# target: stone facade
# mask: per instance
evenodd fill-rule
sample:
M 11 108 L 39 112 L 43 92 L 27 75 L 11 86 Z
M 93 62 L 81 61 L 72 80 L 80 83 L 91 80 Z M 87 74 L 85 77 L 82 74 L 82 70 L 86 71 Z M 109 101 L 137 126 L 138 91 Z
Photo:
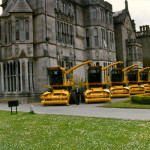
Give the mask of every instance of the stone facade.
M 150 29 L 149 25 L 143 25 L 145 26 L 140 26 L 140 32 L 139 30 L 136 34 L 137 38 L 140 42 L 141 46 L 142 44 L 143 50 L 143 65 L 144 69 L 146 67 L 150 67 L 150 60 L 149 62 L 150 58 Z
M 48 84 L 48 79 L 47 68 L 59 65 L 63 67 L 69 68 L 90 59 L 94 60 L 94 64 L 98 64 L 103 67 L 109 64 L 116 62 L 116 56 L 113 19 L 112 5 L 103 0 L 27 0 L 2 0 L 3 13 L 0 18 L 0 95 L 11 96 L 16 96 L 20 95 L 30 97 L 43 93 L 44 89 L 43 85 Z M 74 71 L 76 76 L 85 80 L 86 76 L 86 65 Z
M 136 37 L 136 33 L 134 20 L 131 20 L 130 14 L 128 8 L 128 4 L 127 0 L 125 2 L 125 9 L 122 10 L 114 13 L 114 22 L 115 34 L 116 48 L 117 58 L 118 62 L 119 60 L 124 62 L 124 67 L 126 67 L 135 64 L 139 64 L 139 68 L 142 68 L 143 66 L 142 45 L 141 47 L 141 45 Z

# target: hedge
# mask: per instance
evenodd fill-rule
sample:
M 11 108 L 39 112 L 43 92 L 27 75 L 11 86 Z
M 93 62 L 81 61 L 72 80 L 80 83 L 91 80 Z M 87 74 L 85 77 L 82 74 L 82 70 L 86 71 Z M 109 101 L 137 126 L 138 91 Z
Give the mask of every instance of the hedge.
M 134 103 L 145 104 L 150 104 L 150 94 L 142 94 L 138 95 L 135 95 L 131 97 L 131 101 Z

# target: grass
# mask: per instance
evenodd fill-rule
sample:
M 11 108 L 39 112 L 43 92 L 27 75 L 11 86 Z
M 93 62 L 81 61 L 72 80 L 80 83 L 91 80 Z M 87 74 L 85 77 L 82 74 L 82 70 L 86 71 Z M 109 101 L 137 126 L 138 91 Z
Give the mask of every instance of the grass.
M 105 107 L 120 108 L 135 108 L 146 109 L 150 109 L 150 105 L 146 104 L 141 104 L 131 103 L 133 102 L 129 99 L 130 100 L 126 100 L 117 102 L 104 105 L 102 106 Z
M 87 117 L 68 116 L 58 115 L 52 115 L 34 114 L 19 112 L 18 115 L 10 115 L 10 112 L 0 111 L 0 149 L 3 150 L 57 150 L 107 150 L 121 150 L 119 149 L 128 150 L 138 149 L 143 150 L 148 150 L 150 147 L 150 121 L 137 121 L 113 119 L 106 119 Z

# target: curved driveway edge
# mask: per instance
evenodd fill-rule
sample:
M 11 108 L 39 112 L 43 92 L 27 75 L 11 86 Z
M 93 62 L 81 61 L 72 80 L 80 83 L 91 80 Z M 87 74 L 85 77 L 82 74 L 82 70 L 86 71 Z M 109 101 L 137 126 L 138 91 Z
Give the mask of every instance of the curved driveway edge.
M 98 107 L 102 104 L 83 104 L 83 103 L 79 105 L 61 106 L 48 106 L 42 107 L 40 103 L 33 103 L 31 104 L 20 104 L 18 107 L 18 111 L 29 112 L 30 112 L 30 105 L 34 105 L 33 106 L 35 113 L 42 114 L 54 114 L 65 115 L 84 116 L 92 117 L 109 118 L 123 119 L 130 120 L 146 120 L 150 121 L 150 109 L 132 109 L 126 108 L 128 109 L 120 108 L 108 108 Z M 6 110 L 10 111 L 10 109 L 7 104 L 1 103 L 0 104 L 0 110 Z M 15 111 L 15 107 L 14 106 L 13 111 Z

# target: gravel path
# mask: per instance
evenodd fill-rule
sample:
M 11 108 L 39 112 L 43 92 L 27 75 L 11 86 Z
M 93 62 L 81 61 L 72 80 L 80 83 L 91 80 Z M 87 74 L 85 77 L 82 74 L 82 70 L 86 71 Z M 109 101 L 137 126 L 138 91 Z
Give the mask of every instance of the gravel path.
M 34 103 L 30 104 L 20 104 L 18 108 L 18 111 L 30 112 L 30 107 L 32 104 L 35 112 L 35 113 L 44 114 L 57 114 L 66 115 L 85 116 L 93 117 L 110 118 L 114 118 L 132 120 L 146 120 L 150 121 L 150 109 L 132 109 L 114 108 L 108 108 L 98 107 L 104 104 L 99 103 L 95 104 L 85 104 L 81 103 L 80 105 L 60 106 L 48 106 L 42 107 L 40 103 Z M 10 112 L 10 108 L 8 106 L 8 104 L 0 103 L 0 110 L 9 110 Z M 114 101 L 119 101 L 118 99 L 114 99 L 111 101 L 116 102 Z M 15 107 L 13 107 L 13 111 L 15 111 Z M 120 99 L 123 100 L 125 99 Z

